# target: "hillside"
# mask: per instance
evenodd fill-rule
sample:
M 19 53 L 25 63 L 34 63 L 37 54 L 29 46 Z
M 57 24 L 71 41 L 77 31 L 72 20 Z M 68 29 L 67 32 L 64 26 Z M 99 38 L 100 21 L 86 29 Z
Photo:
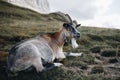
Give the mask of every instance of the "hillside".
M 12 4 L 25 8 L 33 10 L 37 12 L 42 13 L 48 14 L 50 11 L 49 4 L 47 0 L 2 0 Z
M 65 65 L 59 68 L 56 68 L 49 71 L 40 73 L 38 74 L 35 72 L 31 72 L 27 73 L 21 71 L 19 76 L 12 78 L 12 80 L 61 80 L 119 80 L 120 78 L 120 30 L 116 29 L 108 29 L 102 28 L 86 27 L 82 26 L 78 29 L 81 33 L 81 37 L 82 38 L 78 39 L 79 47 L 76 49 L 72 49 L 70 45 L 64 47 L 64 51 L 71 52 L 82 52 L 85 54 L 81 57 L 75 57 L 77 58 L 71 57 L 67 57 Z M 1 80 L 5 80 L 7 79 L 6 70 L 6 58 L 11 47 L 16 43 L 22 40 L 30 38 L 36 36 L 37 34 L 41 34 L 49 32 L 54 32 L 58 30 L 62 25 L 65 21 L 62 17 L 54 13 L 52 13 L 48 15 L 42 14 L 32 11 L 28 9 L 18 7 L 7 3 L 0 0 L 0 78 Z

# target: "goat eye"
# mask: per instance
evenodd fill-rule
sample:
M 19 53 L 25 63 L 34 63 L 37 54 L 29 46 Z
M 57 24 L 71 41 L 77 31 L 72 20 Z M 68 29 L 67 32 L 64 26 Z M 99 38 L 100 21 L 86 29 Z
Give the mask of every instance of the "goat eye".
M 70 28 L 69 27 L 65 28 L 69 31 L 70 31 Z
M 69 27 L 68 31 L 71 32 L 71 29 Z

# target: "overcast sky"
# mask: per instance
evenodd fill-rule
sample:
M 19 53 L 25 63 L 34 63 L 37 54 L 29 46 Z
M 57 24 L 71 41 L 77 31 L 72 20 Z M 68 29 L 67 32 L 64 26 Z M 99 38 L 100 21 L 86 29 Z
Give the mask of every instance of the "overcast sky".
M 77 21 L 83 25 L 88 26 L 93 26 L 104 27 L 115 28 L 119 28 L 120 30 L 120 0 L 48 0 L 50 4 L 51 11 L 60 11 L 70 14 L 70 17 L 71 15 L 72 19 L 76 19 Z

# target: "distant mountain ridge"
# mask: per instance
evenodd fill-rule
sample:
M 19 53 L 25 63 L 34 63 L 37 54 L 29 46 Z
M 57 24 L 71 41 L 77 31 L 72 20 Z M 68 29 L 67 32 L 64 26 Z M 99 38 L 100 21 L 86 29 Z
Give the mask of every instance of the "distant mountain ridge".
M 26 8 L 36 11 L 40 13 L 42 13 L 46 14 L 50 12 L 50 9 L 49 4 L 47 0 L 2 0 L 12 4 L 16 5 L 20 7 Z

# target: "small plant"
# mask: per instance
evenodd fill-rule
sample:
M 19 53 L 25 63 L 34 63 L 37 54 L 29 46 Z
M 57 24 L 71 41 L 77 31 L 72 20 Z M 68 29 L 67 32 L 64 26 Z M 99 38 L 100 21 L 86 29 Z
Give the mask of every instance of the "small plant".
M 115 57 L 116 55 L 116 50 L 104 50 L 101 52 L 101 56 L 108 57 Z
M 95 66 L 97 67 L 93 67 L 91 71 L 91 74 L 101 73 L 105 72 L 103 67 L 99 66 Z
M 117 63 L 119 61 L 115 58 L 111 59 L 109 59 L 109 63 Z
M 100 53 L 101 52 L 101 48 L 98 46 L 96 46 L 92 48 L 91 47 L 90 52 L 95 53 Z

